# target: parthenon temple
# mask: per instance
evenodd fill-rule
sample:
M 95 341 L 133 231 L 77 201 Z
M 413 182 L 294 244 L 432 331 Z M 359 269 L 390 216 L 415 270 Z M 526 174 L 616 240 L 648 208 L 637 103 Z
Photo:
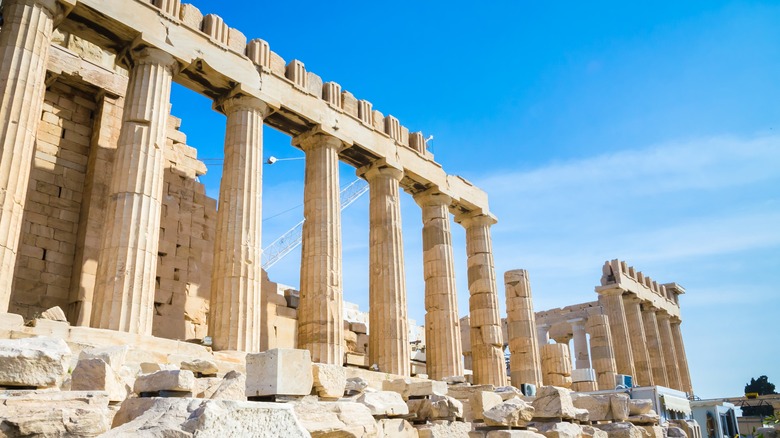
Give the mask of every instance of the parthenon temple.
M 246 373 L 238 399 L 278 402 L 289 396 L 316 396 L 334 403 L 346 395 L 345 376 L 356 379 L 352 396 L 368 397 L 367 385 L 395 394 L 403 408 L 368 414 L 374 433 L 343 436 L 419 436 L 426 427 L 451 427 L 463 432 L 464 417 L 474 424 L 471 432 L 498 427 L 525 427 L 532 417 L 543 422 L 576 421 L 573 412 L 532 416 L 531 398 L 523 399 L 526 420 L 487 420 L 489 409 L 507 400 L 496 388 L 533 386 L 557 394 L 614 390 L 621 377 L 632 376 L 634 386 L 661 386 L 694 395 L 681 332 L 679 296 L 686 291 L 676 283 L 659 284 L 618 259 L 605 263 L 596 301 L 535 313 L 528 271 L 505 272 L 506 318 L 501 318 L 491 232 L 498 219 L 490 211 L 487 194 L 467 180 L 446 172 L 428 149 L 424 133 L 411 130 L 361 98 L 310 71 L 298 60 L 284 61 L 263 39 L 250 39 L 218 17 L 176 0 L 1 0 L 0 62 L 0 361 L 38 337 L 60 342 L 72 362 L 55 381 L 25 381 L 0 369 L 0 407 L 14 397 L 51 397 L 34 391 L 62 385 L 62 394 L 97 389 L 115 407 L 134 398 L 199 397 L 224 390 L 197 390 L 197 385 L 215 385 L 210 379 L 237 379 L 233 372 Z M 262 267 L 264 125 L 282 132 L 305 154 L 302 243 L 298 291 L 274 283 Z M 348 163 L 369 186 L 369 304 L 364 321 L 344 300 L 339 162 Z M 207 97 L 225 118 L 224 163 L 218 201 L 209 197 L 199 179 L 207 170 L 171 112 L 171 91 L 174 83 Z M 401 189 L 413 197 L 419 208 L 424 266 L 417 290 L 424 290 L 424 329 L 417 338 L 409 321 L 401 213 Z M 115 398 L 108 383 L 79 384 L 79 372 L 91 359 L 107 375 L 122 374 L 124 395 Z M 181 380 L 191 368 L 198 383 L 152 386 L 141 383 L 147 374 L 175 373 Z M 439 417 L 419 408 L 414 429 L 407 418 L 421 399 L 437 404 L 449 388 L 449 411 Z M 468 315 L 459 315 L 455 275 L 468 279 Z M 453 247 L 452 220 L 465 230 L 466 248 Z M 114 354 L 89 350 L 122 347 L 128 363 L 114 366 Z M 468 272 L 455 272 L 454 251 L 464 251 Z M 407 435 L 375 432 L 389 425 L 415 431 Z M 341 387 L 332 391 L 324 381 L 340 375 Z M 457 410 L 455 402 L 470 405 L 469 415 Z M 534 391 L 512 390 L 518 397 L 533 397 Z M 0 409 L 0 436 L 7 419 Z

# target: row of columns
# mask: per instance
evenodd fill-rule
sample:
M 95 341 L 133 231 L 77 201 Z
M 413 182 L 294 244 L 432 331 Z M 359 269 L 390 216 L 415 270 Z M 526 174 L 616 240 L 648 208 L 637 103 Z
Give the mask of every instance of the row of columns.
M 166 52 L 150 47 L 139 47 L 130 54 L 130 74 L 106 211 L 91 319 L 94 327 L 151 335 L 163 188 L 164 153 L 172 80 L 182 66 Z M 258 351 L 260 326 L 263 121 L 271 110 L 263 101 L 238 94 L 214 103 L 227 117 L 224 166 L 216 226 L 209 329 L 216 349 Z M 61 10 L 56 0 L 5 0 L 0 47 L 0 188 L 0 312 L 7 311 L 37 128 L 45 86 L 45 74 L 54 21 Z M 315 362 L 341 364 L 343 360 L 343 295 L 338 162 L 342 142 L 321 132 L 299 136 L 294 141 L 306 154 L 303 237 L 298 331 L 299 347 L 309 349 Z M 370 182 L 370 360 L 383 371 L 409 376 L 409 350 L 401 226 L 399 185 L 403 171 L 380 161 L 357 172 Z M 463 374 L 462 359 L 449 214 L 452 199 L 433 188 L 415 196 L 423 215 L 425 298 L 429 376 L 436 379 Z M 496 220 L 490 215 L 467 213 L 455 218 L 466 229 L 474 378 L 475 383 L 506 384 L 490 227 Z

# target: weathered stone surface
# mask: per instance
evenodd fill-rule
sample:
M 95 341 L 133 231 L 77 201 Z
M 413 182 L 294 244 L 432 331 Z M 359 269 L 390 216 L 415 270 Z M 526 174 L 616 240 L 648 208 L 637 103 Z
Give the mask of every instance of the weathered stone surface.
M 319 396 L 326 399 L 335 399 L 343 397 L 346 389 L 346 373 L 344 367 L 340 365 L 324 364 L 316 363 L 312 365 L 313 382 L 314 388 Z
M 504 426 L 519 427 L 527 425 L 535 416 L 535 408 L 526 402 L 518 398 L 513 398 L 502 403 L 484 412 L 484 423 L 490 426 Z
M 589 425 L 581 425 L 582 433 L 584 437 L 599 438 L 608 438 L 607 432 L 601 430 Z
M 115 372 L 119 373 L 126 360 L 126 358 L 130 348 L 128 345 L 120 345 L 122 346 L 99 347 L 83 349 L 79 355 L 79 360 L 92 359 L 100 359 L 107 363 Z
M 294 403 L 294 410 L 297 417 L 305 429 L 310 433 L 312 437 L 352 437 L 363 436 L 364 428 L 359 432 L 350 430 L 350 428 L 339 416 L 335 409 L 331 409 L 328 405 L 332 405 L 334 403 L 318 403 L 315 398 L 307 397 L 303 401 Z M 371 422 L 374 422 L 373 417 L 368 412 L 367 414 Z M 374 424 L 374 434 L 376 430 L 375 422 Z
M 554 422 L 549 423 L 541 422 L 535 424 L 539 432 L 547 438 L 578 438 L 582 436 L 582 430 L 580 426 L 572 423 L 564 422 Z
M 427 398 L 417 399 L 412 399 L 407 401 L 407 405 L 411 414 L 416 414 L 418 419 L 434 420 L 445 419 L 452 420 L 463 417 L 463 404 L 458 400 L 448 396 L 439 396 L 435 395 Z
M 457 385 L 449 386 L 447 395 L 451 396 L 460 400 L 469 400 L 469 399 L 473 393 L 485 391 L 490 392 L 494 392 L 496 388 L 492 385 L 486 385 L 460 386 Z
M 611 419 L 610 410 L 610 397 L 607 395 L 590 395 L 573 393 L 572 395 L 573 407 L 581 409 L 585 409 L 590 413 L 589 417 L 590 421 L 602 421 Z
M 630 415 L 627 420 L 632 423 L 638 425 L 651 425 L 658 424 L 660 418 L 658 414 L 657 414 L 652 410 L 645 414 L 635 415 Z
M 377 438 L 418 438 L 418 432 L 407 420 L 401 419 L 379 419 L 377 422 Z
M 352 394 L 363 392 L 368 386 L 368 382 L 365 379 L 358 377 L 347 378 L 345 385 L 345 392 Z
M 629 396 L 626 394 L 610 394 L 610 400 L 612 419 L 616 421 L 624 421 L 628 418 L 629 414 Z
M 217 389 L 222 382 L 222 379 L 217 377 L 202 377 L 196 379 L 195 387 L 193 391 L 193 397 L 199 398 L 210 399 Z
M 653 406 L 652 400 L 646 399 L 629 399 L 629 415 L 637 415 L 646 414 L 652 410 Z
M 538 391 L 536 398 L 533 402 L 533 406 L 535 409 L 534 417 L 541 418 L 559 418 L 574 419 L 576 414 L 570 393 L 567 389 L 553 386 L 545 386 Z
M 194 373 L 199 373 L 203 375 L 216 375 L 219 370 L 217 365 L 215 362 L 196 358 L 191 360 L 186 361 L 182 361 L 180 367 L 181 370 L 188 370 Z
M 542 438 L 544 435 L 528 430 L 494 430 L 486 433 L 484 438 Z M 469 436 L 470 438 L 478 436 L 470 433 Z
M 71 354 L 70 349 L 62 339 L 42 338 L 25 338 L 19 339 L 0 340 L 0 386 L 28 386 L 41 388 L 59 386 L 68 370 L 68 365 Z
M 383 386 L 383 390 L 396 392 L 402 395 L 405 400 L 411 397 L 418 397 L 434 395 L 448 395 L 448 386 L 445 382 L 428 380 L 422 381 L 413 381 L 410 379 L 396 379 L 392 380 L 384 381 Z
M 372 415 L 386 415 L 390 416 L 399 415 L 406 415 L 410 412 L 407 405 L 399 394 L 392 391 L 377 391 L 375 392 L 364 392 L 355 400 L 359 403 L 361 403 L 368 407 Z
M 590 416 L 589 411 L 585 409 L 576 408 L 574 409 L 575 413 L 575 418 L 577 421 L 584 422 L 588 422 L 590 418 Z
M 246 401 L 246 376 L 238 371 L 229 371 L 224 377 L 218 387 L 210 397 L 213 400 L 229 400 Z
M 520 390 L 512 386 L 504 386 L 496 388 L 495 392 L 500 395 L 503 401 L 516 397 L 523 398 L 524 396 Z
M 676 426 L 669 426 L 667 429 L 667 437 L 672 438 L 688 438 L 688 436 L 685 431 L 681 428 Z
M 312 389 L 313 381 L 311 356 L 308 350 L 286 349 L 273 349 L 261 353 L 253 354 L 247 354 L 246 359 L 247 385 L 247 397 L 271 395 L 309 395 Z
M 427 424 L 416 426 L 419 438 L 456 438 L 467 437 L 469 432 L 471 429 L 471 423 L 454 421 L 455 422 L 445 421 L 435 421 Z
M 218 436 L 266 436 L 309 437 L 308 433 L 294 415 L 293 406 L 288 404 L 231 401 L 225 400 L 207 400 L 187 398 L 132 398 L 125 401 L 114 419 L 114 428 L 102 436 L 113 437 L 156 436 L 161 437 Z
M 142 375 L 143 374 L 148 374 L 153 373 L 158 371 L 175 370 L 179 370 L 178 366 L 171 364 L 165 364 L 149 362 L 142 362 L 140 365 Z
M 76 391 L 107 391 L 109 400 L 113 402 L 121 402 L 127 397 L 129 389 L 125 383 L 106 362 L 101 359 L 86 359 L 79 360 L 71 375 L 71 390 Z
M 633 424 L 625 422 L 620 422 L 616 423 L 613 423 L 594 425 L 603 431 L 607 432 L 609 438 L 644 438 L 645 432 L 639 427 L 633 425 Z
M 644 430 L 646 434 L 649 438 L 667 438 L 663 428 L 659 426 L 653 425 L 647 425 L 645 426 L 641 426 Z M 773 438 L 771 437 L 767 437 L 765 434 L 765 438 Z
M 473 419 L 483 420 L 483 413 L 504 402 L 502 396 L 496 393 L 487 391 L 476 391 L 469 398 L 469 402 L 472 412 Z
M 54 307 L 50 308 L 45 311 L 41 313 L 40 318 L 49 320 L 67 322 L 67 318 L 64 312 L 58 305 Z
M 195 378 L 193 372 L 186 370 L 164 370 L 149 374 L 140 376 L 136 379 L 133 390 L 136 394 L 147 393 L 151 393 L 161 391 L 173 391 L 190 392 L 195 389 Z
M 58 392 L 48 391 L 0 391 L 0 436 L 6 437 L 29 436 L 61 437 L 68 436 L 97 436 L 109 430 L 108 409 L 109 399 L 105 393 L 99 392 L 65 391 Z

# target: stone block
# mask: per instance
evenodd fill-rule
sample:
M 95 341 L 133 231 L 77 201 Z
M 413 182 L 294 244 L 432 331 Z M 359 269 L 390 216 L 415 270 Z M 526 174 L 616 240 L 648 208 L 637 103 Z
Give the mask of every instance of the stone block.
M 653 408 L 653 404 L 652 400 L 646 399 L 629 399 L 629 415 L 640 415 L 649 413 Z
M 601 430 L 589 425 L 581 425 L 582 433 L 582 437 L 599 438 L 608 438 L 607 432 Z
M 338 365 L 314 363 L 312 366 L 313 380 L 313 385 L 319 397 L 326 399 L 337 399 L 344 396 L 346 385 L 346 372 L 343 366 Z
M 42 388 L 59 386 L 67 373 L 71 352 L 66 343 L 62 339 L 42 338 L 32 338 L 0 340 L 0 386 L 18 386 Z
M 67 322 L 67 318 L 64 312 L 58 305 L 54 307 L 50 308 L 45 311 L 41 313 L 40 318 L 49 320 Z
M 417 431 L 407 420 L 401 419 L 377 419 L 378 438 L 418 438 L 418 433 Z
M 500 395 L 493 392 L 483 391 L 474 391 L 469 398 L 469 403 L 472 410 L 473 419 L 482 420 L 484 412 L 489 410 L 498 405 L 504 402 L 504 401 Z
M 415 414 L 417 419 L 432 420 L 437 420 L 446 419 L 453 420 L 457 418 L 463 418 L 463 404 L 459 401 L 451 397 L 434 395 L 430 397 L 408 400 L 407 404 L 410 414 Z
M 24 318 L 20 315 L 9 313 L 0 313 L 0 329 L 5 330 L 17 330 L 21 329 L 24 325 Z
M 396 379 L 383 382 L 383 390 L 388 391 L 393 391 L 399 393 L 405 400 L 414 397 L 419 397 L 435 395 L 448 395 L 448 387 L 446 382 L 429 380 L 414 381 L 410 379 Z
M 309 350 L 287 349 L 274 349 L 259 353 L 246 355 L 247 387 L 247 397 L 277 395 L 310 395 L 313 386 L 312 363 Z
M 350 324 L 350 330 L 355 333 L 358 334 L 367 334 L 367 327 L 365 323 L 357 322 L 353 322 L 351 323 Z
M 191 360 L 182 361 L 180 367 L 181 370 L 187 370 L 192 371 L 195 375 L 211 376 L 216 375 L 219 370 L 217 364 L 213 361 L 196 358 Z
M 231 371 L 226 374 L 217 388 L 209 398 L 215 400 L 231 400 L 246 401 L 246 376 L 238 371 Z
M 116 373 L 119 373 L 125 363 L 130 348 L 127 344 L 120 346 L 98 347 L 83 349 L 79 355 L 79 361 L 90 359 L 100 359 L 107 363 Z
M 345 388 L 345 392 L 349 394 L 356 394 L 364 391 L 368 387 L 368 383 L 365 379 L 358 377 L 352 377 L 347 379 L 346 378 Z
M 616 423 L 612 423 L 595 425 L 595 427 L 603 431 L 607 432 L 609 438 L 645 438 L 645 433 L 643 429 L 630 423 L 622 422 L 618 422 Z
M 152 362 L 142 362 L 140 364 L 141 374 L 148 374 L 153 373 L 158 371 L 169 370 L 175 370 L 180 369 L 176 365 L 172 364 L 164 364 Z
M 495 406 L 483 413 L 485 425 L 492 426 L 521 427 L 525 426 L 535 417 L 535 408 L 530 404 L 518 398 L 513 398 Z
M 530 430 L 493 430 L 486 433 L 485 438 L 541 438 L 545 436 Z M 470 433 L 469 438 L 473 437 Z
M 612 419 L 616 421 L 625 421 L 629 416 L 629 396 L 626 394 L 610 394 L 610 403 Z
M 247 49 L 247 39 L 245 35 L 240 31 L 234 28 L 229 28 L 228 33 L 228 40 L 227 44 L 231 49 L 240 54 L 245 54 Z
M 302 401 L 294 403 L 294 409 L 297 417 L 312 436 L 316 437 L 323 436 L 347 436 L 362 437 L 377 436 L 377 425 L 368 408 L 362 404 L 351 402 L 338 402 L 320 403 L 313 397 L 305 397 Z
M 76 391 L 106 391 L 110 402 L 120 402 L 127 398 L 129 389 L 123 380 L 114 370 L 111 366 L 101 359 L 94 359 L 79 360 L 71 375 L 71 390 Z
M 543 386 L 537 393 L 537 395 L 533 402 L 533 406 L 535 409 L 535 417 L 540 418 L 555 418 L 574 419 L 576 414 L 570 393 L 568 389 L 552 386 Z
M 582 435 L 582 430 L 580 426 L 576 424 L 565 422 L 555 422 L 549 423 L 542 422 L 536 423 L 536 427 L 541 434 L 548 438 L 580 438 Z
M 102 392 L 66 391 L 47 391 L 0 391 L 0 436 L 17 437 L 33 437 L 97 436 L 107 431 L 110 427 L 108 404 L 108 396 Z
M 471 423 L 456 421 L 433 421 L 426 424 L 414 426 L 417 430 L 419 438 L 440 438 L 463 437 L 467 437 L 471 429 Z
M 611 419 L 610 410 L 610 399 L 609 395 L 596 395 L 572 394 L 572 401 L 575 408 L 588 410 L 590 417 L 590 421 L 605 421 Z
M 191 4 L 182 4 L 179 15 L 181 22 L 187 26 L 194 29 L 200 30 L 202 26 L 203 15 L 198 8 Z
M 394 416 L 407 415 L 409 410 L 407 405 L 398 393 L 390 391 L 363 392 L 355 401 L 368 407 L 372 415 L 377 416 Z
M 192 392 L 195 388 L 195 376 L 191 371 L 185 370 L 164 370 L 155 372 L 151 374 L 142 375 L 136 378 L 133 390 L 136 394 L 149 393 L 153 393 L 162 391 L 183 392 Z

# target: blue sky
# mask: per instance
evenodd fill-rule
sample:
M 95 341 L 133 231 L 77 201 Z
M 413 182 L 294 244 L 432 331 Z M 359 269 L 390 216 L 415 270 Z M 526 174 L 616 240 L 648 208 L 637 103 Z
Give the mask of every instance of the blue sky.
M 492 209 L 501 221 L 493 229 L 496 269 L 503 302 L 503 271 L 519 268 L 529 269 L 537 311 L 593 300 L 605 259 L 624 259 L 661 283 L 675 281 L 689 291 L 682 298 L 683 329 L 696 394 L 704 398 L 739 395 L 750 378 L 764 374 L 780 385 L 780 347 L 776 318 L 780 313 L 780 29 L 780 3 L 715 1 L 657 2 L 398 1 L 382 4 L 359 2 L 233 2 L 198 0 L 193 2 L 205 13 L 216 13 L 251 38 L 264 38 L 285 60 L 298 59 L 325 80 L 332 80 L 384 113 L 396 115 L 407 128 L 436 136 L 429 146 L 448 173 L 462 175 L 488 192 Z M 264 242 L 269 243 L 302 218 L 303 161 L 289 161 L 264 168 Z M 368 200 L 365 196 L 343 214 L 345 298 L 368 309 Z M 173 113 L 184 119 L 182 127 L 202 158 L 217 158 L 223 155 L 224 116 L 212 111 L 209 101 L 177 86 L 172 94 Z M 405 194 L 402 203 L 410 316 L 422 323 L 424 314 L 419 207 Z M 464 233 L 460 225 L 452 224 L 461 315 L 468 312 Z M 286 136 L 266 127 L 265 153 L 279 157 L 302 156 Z M 299 255 L 296 251 L 269 271 L 272 280 L 298 286 Z M 220 167 L 213 165 L 202 179 L 212 197 L 218 195 Z M 342 186 L 355 179 L 354 169 L 342 165 Z

